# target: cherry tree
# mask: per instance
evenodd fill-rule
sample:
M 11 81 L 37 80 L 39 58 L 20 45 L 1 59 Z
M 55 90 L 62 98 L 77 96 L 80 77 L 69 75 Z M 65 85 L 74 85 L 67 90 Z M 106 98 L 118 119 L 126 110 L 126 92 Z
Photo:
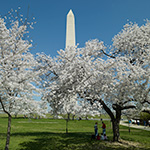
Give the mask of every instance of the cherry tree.
M 41 78 L 40 83 L 40 85 L 42 89 L 42 99 L 47 101 L 49 104 L 51 111 L 50 109 L 50 113 L 55 117 L 53 118 L 58 118 L 58 116 L 60 113 L 63 106 L 63 97 L 60 97 L 59 95 L 59 91 L 53 91 L 52 87 L 51 89 L 51 84 L 53 84 L 57 89 L 57 73 L 55 72 L 55 68 L 57 68 L 57 60 L 56 58 L 52 58 L 49 56 L 43 53 L 37 53 L 37 55 L 36 59 L 38 63 L 37 67 L 36 65 L 36 70 L 40 71 L 42 73 L 38 76 Z
M 68 95 L 79 95 L 80 98 L 91 103 L 99 103 L 108 114 L 110 117 L 112 122 L 113 136 L 113 141 L 118 141 L 120 136 L 119 133 L 119 125 L 121 117 L 122 112 L 127 112 L 127 110 L 136 109 L 140 110 L 141 108 L 139 106 L 145 103 L 150 103 L 149 92 L 150 94 L 150 79 L 149 81 L 150 73 L 150 69 L 149 65 L 150 61 L 150 45 L 149 40 L 150 32 L 150 23 L 148 22 L 140 27 L 136 24 L 130 23 L 125 25 L 121 32 L 118 33 L 113 39 L 113 43 L 108 54 L 107 49 L 102 41 L 100 42 L 97 40 L 93 40 L 86 42 L 85 47 L 81 48 L 76 47 L 69 47 L 64 50 L 58 51 L 58 55 L 55 59 L 46 60 L 42 55 L 42 59 L 49 65 L 45 65 L 46 70 L 50 70 L 53 72 L 53 76 L 50 76 L 54 79 L 47 88 L 47 92 L 52 95 L 60 98 L 58 99 L 62 99 Z
M 149 39 L 150 33 L 149 35 L 150 28 L 148 21 L 146 24 L 140 27 L 136 24 L 129 24 L 125 25 L 123 30 L 117 35 L 113 39 L 113 47 L 111 53 L 106 55 L 110 57 L 106 62 L 113 64 L 108 70 L 107 66 L 104 72 L 109 71 L 111 76 L 106 76 L 103 80 L 107 81 L 108 77 L 110 78 L 108 83 L 103 85 L 106 86 L 101 90 L 105 93 L 102 95 L 104 99 L 99 100 L 106 112 L 110 115 L 113 125 L 114 141 L 119 139 L 119 123 L 121 118 L 121 114 L 123 110 L 133 109 L 137 108 L 140 112 L 140 104 L 146 103 L 150 103 L 149 94 L 150 89 L 149 84 L 149 69 L 150 69 L 149 65 L 149 61 L 150 57 L 149 56 L 150 52 L 149 45 Z M 106 106 L 106 102 L 109 102 L 109 104 L 112 104 L 112 107 L 115 111 L 116 118 L 108 106 Z M 103 52 L 105 55 L 107 53 Z M 90 92 L 88 91 L 86 95 Z
M 113 50 L 114 55 L 123 56 L 125 57 L 128 62 L 128 69 L 130 69 L 130 73 L 127 77 L 129 78 L 127 79 L 132 81 L 132 85 L 134 82 L 135 87 L 133 87 L 133 91 L 134 91 L 130 97 L 135 102 L 139 105 L 137 106 L 139 110 L 142 110 L 143 105 L 149 105 L 150 103 L 150 77 L 150 56 L 149 58 L 150 52 L 150 47 L 149 49 L 150 43 L 150 39 L 149 41 L 150 33 L 149 35 L 150 29 L 150 22 L 147 20 L 145 24 L 141 26 L 138 26 L 135 22 L 134 24 L 131 22 L 125 25 L 123 30 L 117 35 L 114 37 L 113 42 L 113 47 L 112 52 Z
M 41 72 L 34 70 L 34 69 L 38 63 L 37 62 L 34 58 L 34 57 L 29 51 L 32 46 L 31 41 L 27 39 L 26 40 L 27 33 L 28 35 L 27 24 L 30 25 L 32 24 L 27 22 L 25 18 L 24 24 L 22 18 L 18 19 L 17 16 L 13 19 L 8 20 L 11 22 L 4 21 L 7 20 L 7 16 L 3 17 L 5 18 L 0 18 L 0 84 L 1 82 L 0 91 L 0 103 L 3 110 L 8 116 L 8 121 L 7 136 L 5 150 L 9 149 L 10 136 L 11 126 L 11 119 L 13 114 L 17 113 L 22 111 L 24 114 L 28 114 L 32 112 L 37 113 L 38 113 L 40 116 L 43 111 L 38 111 L 41 109 L 38 109 L 46 106 L 38 101 L 37 103 L 33 100 L 33 96 L 37 95 L 35 93 L 40 91 L 36 85 L 40 84 L 39 83 L 39 73 Z M 9 14 L 12 18 L 13 16 L 9 11 Z M 37 105 L 40 104 L 41 106 Z

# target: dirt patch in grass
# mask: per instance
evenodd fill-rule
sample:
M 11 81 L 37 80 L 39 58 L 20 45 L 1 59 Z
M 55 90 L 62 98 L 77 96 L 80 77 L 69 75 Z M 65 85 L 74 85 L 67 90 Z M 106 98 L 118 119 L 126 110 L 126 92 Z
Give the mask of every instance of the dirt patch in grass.
M 121 146 L 126 147 L 139 147 L 140 143 L 136 142 L 128 141 L 121 139 L 120 138 L 119 142 L 115 142 L 112 144 Z
M 138 150 L 136 149 L 140 150 L 138 149 L 142 150 L 140 149 L 145 150 L 141 147 L 140 143 L 127 141 L 121 139 L 119 142 L 103 141 L 99 141 L 93 142 L 90 144 L 85 144 L 83 148 L 81 148 L 82 150 L 86 148 L 88 150 Z
M 114 142 L 106 141 L 103 143 L 104 142 L 100 143 L 104 146 L 104 149 L 108 149 L 108 150 L 110 149 L 121 150 L 119 149 L 124 150 L 128 150 L 126 149 L 131 150 L 131 149 L 134 150 L 136 149 L 139 148 L 137 149 L 142 148 L 140 144 L 141 143 L 136 142 L 128 141 L 120 139 L 119 142 Z

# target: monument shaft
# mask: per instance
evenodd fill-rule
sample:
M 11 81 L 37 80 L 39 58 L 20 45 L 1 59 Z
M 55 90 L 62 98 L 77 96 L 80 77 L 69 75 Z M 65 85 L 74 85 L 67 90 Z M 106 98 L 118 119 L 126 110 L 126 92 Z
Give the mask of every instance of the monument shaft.
M 67 19 L 66 30 L 66 48 L 69 46 L 75 46 L 75 20 L 74 15 L 71 9 L 67 15 Z

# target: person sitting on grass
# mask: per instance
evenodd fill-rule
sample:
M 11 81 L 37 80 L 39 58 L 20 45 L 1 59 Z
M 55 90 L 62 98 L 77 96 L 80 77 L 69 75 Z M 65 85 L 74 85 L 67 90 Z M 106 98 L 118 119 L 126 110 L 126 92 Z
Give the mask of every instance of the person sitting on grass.
M 105 133 L 104 136 L 104 140 L 107 140 L 107 137 Z
M 104 140 L 104 136 L 102 132 L 101 134 L 101 138 L 99 139 Z
M 96 138 L 97 140 L 101 140 L 100 139 L 99 133 Z

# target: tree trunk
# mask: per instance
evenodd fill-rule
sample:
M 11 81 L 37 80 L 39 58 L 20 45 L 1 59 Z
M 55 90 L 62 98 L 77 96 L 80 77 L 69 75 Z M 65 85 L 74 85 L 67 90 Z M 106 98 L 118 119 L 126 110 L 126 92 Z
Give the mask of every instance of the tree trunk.
M 119 133 L 119 123 L 116 119 L 112 121 L 113 135 L 113 141 L 119 141 L 120 134 Z
M 116 112 L 116 118 L 110 108 L 106 105 L 102 99 L 99 100 L 99 101 L 102 105 L 104 109 L 108 114 L 110 117 L 112 122 L 113 136 L 113 141 L 118 141 L 120 136 L 119 131 L 119 125 L 121 117 L 121 110 L 119 105 L 113 104 L 112 108 L 113 106 L 113 108 Z
M 88 120 L 88 116 L 86 116 L 85 119 Z
M 68 121 L 70 120 L 66 119 L 66 135 L 68 132 Z
M 121 117 L 121 110 L 119 105 L 116 104 L 115 103 L 113 107 L 116 112 L 116 118 L 112 120 L 113 130 L 113 141 L 119 141 L 120 134 L 119 131 L 119 125 Z
M 53 119 L 58 119 L 58 113 L 56 112 L 54 112 L 53 117 Z
M 17 114 L 15 114 L 15 120 L 17 118 Z
M 68 113 L 67 116 L 67 120 L 70 120 L 70 113 Z
M 5 107 L 2 101 L 1 96 L 0 98 L 0 102 L 4 112 L 8 115 L 8 121 L 7 134 L 6 141 L 5 150 L 9 150 L 10 134 L 11 128 L 11 117 L 10 113 L 6 110 L 5 111 Z
M 73 121 L 74 119 L 75 115 L 73 115 L 72 118 Z
M 7 136 L 6 141 L 5 150 L 9 150 L 10 137 L 11 125 L 11 115 L 8 115 L 8 123 L 7 132 Z

